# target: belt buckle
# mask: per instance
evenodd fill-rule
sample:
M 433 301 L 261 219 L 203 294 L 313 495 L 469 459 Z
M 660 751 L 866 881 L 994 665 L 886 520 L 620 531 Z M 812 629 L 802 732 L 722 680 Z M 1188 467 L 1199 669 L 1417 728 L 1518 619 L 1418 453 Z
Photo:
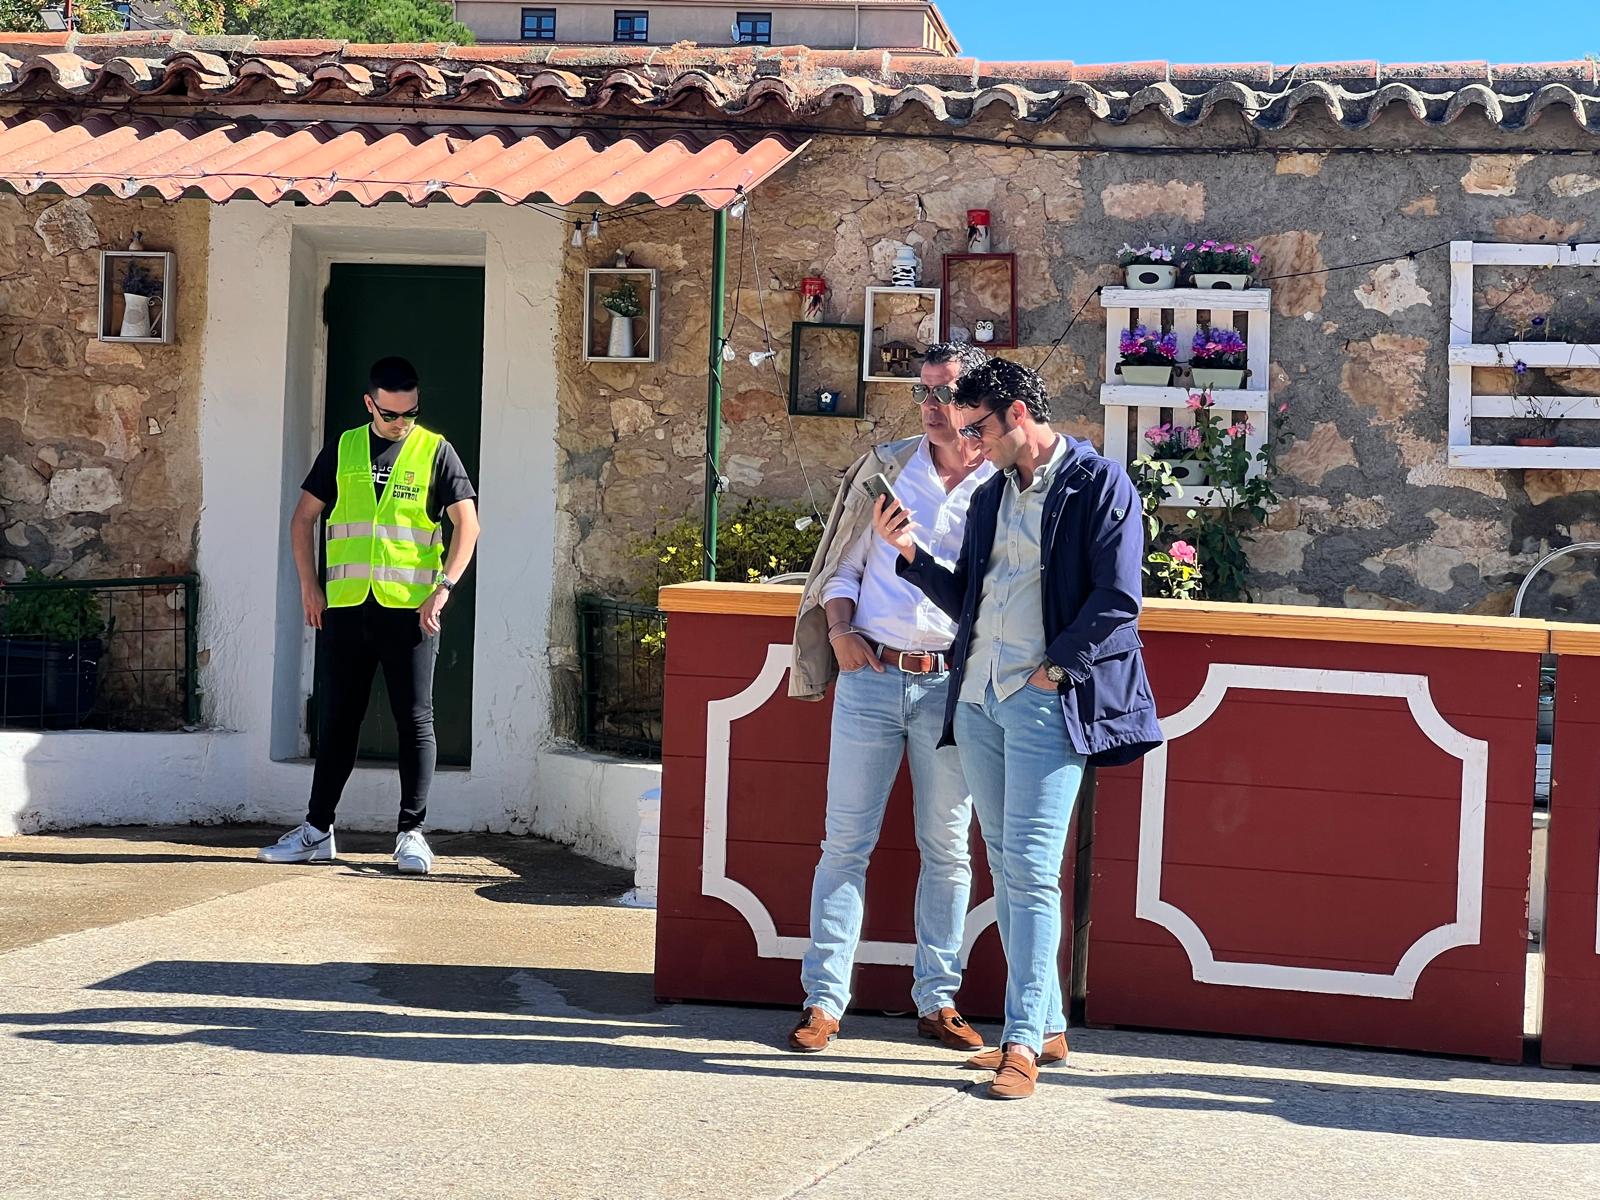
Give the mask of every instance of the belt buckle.
M 908 652 L 903 650 L 898 652 L 898 656 L 897 666 L 904 673 L 929 673 L 932 669 L 931 660 L 933 656 L 925 652 Z M 908 653 L 917 658 L 930 658 L 930 665 L 928 670 L 920 671 L 908 671 L 904 664 L 904 660 Z

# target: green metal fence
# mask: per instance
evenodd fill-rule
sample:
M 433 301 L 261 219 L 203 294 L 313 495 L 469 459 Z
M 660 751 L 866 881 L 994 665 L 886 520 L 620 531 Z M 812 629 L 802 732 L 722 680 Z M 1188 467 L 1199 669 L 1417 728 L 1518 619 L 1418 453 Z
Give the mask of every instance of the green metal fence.
M 125 730 L 168 730 L 198 724 L 197 651 L 198 579 L 193 575 L 99 580 L 32 579 L 0 588 L 0 727 L 42 729 L 91 728 Z
M 653 607 L 592 596 L 578 597 L 580 637 L 579 646 L 582 681 L 581 742 L 595 749 L 639 757 L 660 758 L 664 688 L 665 614 Z

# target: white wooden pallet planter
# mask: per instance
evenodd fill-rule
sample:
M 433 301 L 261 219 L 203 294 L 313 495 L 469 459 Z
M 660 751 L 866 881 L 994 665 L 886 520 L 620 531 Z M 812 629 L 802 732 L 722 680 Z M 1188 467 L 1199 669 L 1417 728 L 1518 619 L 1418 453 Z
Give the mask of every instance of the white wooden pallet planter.
M 1600 469 L 1600 447 L 1489 445 L 1473 444 L 1474 418 L 1510 418 L 1530 415 L 1530 403 L 1559 414 L 1562 420 L 1600 420 L 1600 397 L 1535 395 L 1516 396 L 1475 394 L 1472 375 L 1474 368 L 1513 367 L 1518 361 L 1532 368 L 1588 368 L 1600 371 L 1600 344 L 1545 341 L 1480 344 L 1473 341 L 1474 268 L 1481 266 L 1546 267 L 1600 267 L 1600 243 L 1564 245 L 1457 242 L 1450 246 L 1451 275 L 1448 463 L 1451 467 L 1485 469 Z
M 1106 316 L 1105 378 L 1100 391 L 1105 427 L 1103 453 L 1127 466 L 1146 454 L 1143 431 L 1166 422 L 1192 427 L 1195 413 L 1186 406 L 1191 389 L 1184 386 L 1157 387 L 1126 384 L 1117 373 L 1122 332 L 1141 324 L 1177 334 L 1180 367 L 1188 363 L 1194 334 L 1202 325 L 1198 314 L 1207 311 L 1211 328 L 1235 328 L 1247 342 L 1249 375 L 1242 390 L 1213 390 L 1214 412 L 1224 424 L 1247 422 L 1254 428 L 1245 441 L 1253 457 L 1266 444 L 1270 422 L 1270 329 L 1271 289 L 1223 290 L 1187 289 L 1151 290 L 1106 287 L 1100 297 Z M 1226 502 L 1214 489 L 1188 489 L 1171 503 L 1178 507 L 1214 507 Z

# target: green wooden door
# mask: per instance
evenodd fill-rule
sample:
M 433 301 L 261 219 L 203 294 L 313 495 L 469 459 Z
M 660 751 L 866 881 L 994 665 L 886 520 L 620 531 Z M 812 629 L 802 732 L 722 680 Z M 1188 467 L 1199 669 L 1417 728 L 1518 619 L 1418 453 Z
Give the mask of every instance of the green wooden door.
M 328 443 L 336 442 L 341 432 L 370 420 L 362 400 L 372 362 L 397 353 L 414 363 L 420 379 L 421 423 L 452 442 L 476 486 L 479 478 L 484 318 L 484 275 L 481 268 L 379 264 L 333 264 L 324 306 L 328 346 L 325 435 Z M 476 571 L 470 569 L 445 609 L 434 691 L 439 764 L 470 766 L 471 703 Z M 393 761 L 397 753 L 397 736 L 379 673 L 362 733 L 361 756 L 364 760 Z

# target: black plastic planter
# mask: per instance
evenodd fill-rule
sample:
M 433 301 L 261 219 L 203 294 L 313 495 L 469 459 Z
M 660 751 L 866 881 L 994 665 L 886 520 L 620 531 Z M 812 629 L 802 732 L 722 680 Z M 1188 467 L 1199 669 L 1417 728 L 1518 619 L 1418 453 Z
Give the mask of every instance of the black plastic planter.
M 104 644 L 98 639 L 62 642 L 16 637 L 0 637 L 0 725 L 16 728 L 66 729 L 81 726 L 93 709 L 98 696 L 99 666 Z

